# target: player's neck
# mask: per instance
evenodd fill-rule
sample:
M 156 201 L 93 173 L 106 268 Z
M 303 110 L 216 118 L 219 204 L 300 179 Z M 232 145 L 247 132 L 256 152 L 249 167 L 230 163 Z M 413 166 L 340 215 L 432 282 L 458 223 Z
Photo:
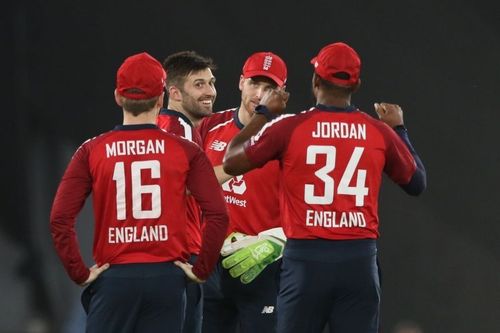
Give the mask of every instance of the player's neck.
M 127 111 L 123 111 L 123 125 L 149 124 L 156 124 L 156 120 L 159 110 L 155 108 L 156 109 L 150 110 L 152 111 L 142 113 L 136 116 L 135 116 L 131 113 Z
M 351 100 L 350 96 L 345 97 L 341 97 L 329 95 L 318 94 L 316 103 L 328 106 L 332 106 L 341 108 L 345 108 L 351 104 Z
M 174 101 L 171 101 L 169 100 L 167 108 L 170 110 L 172 110 L 181 113 L 187 117 L 193 125 L 195 127 L 200 123 L 201 119 L 202 118 L 196 118 L 194 117 L 182 107 L 181 103 L 178 103 Z
M 253 114 L 248 112 L 247 110 L 242 103 L 239 108 L 238 111 L 238 118 L 240 122 L 244 125 L 248 124 Z

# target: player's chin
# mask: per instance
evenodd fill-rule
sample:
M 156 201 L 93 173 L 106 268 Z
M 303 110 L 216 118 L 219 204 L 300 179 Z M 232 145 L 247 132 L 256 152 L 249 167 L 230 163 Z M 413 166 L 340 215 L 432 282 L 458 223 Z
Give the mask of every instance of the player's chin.
M 212 115 L 213 113 L 213 108 L 211 107 L 202 107 L 204 108 L 200 108 L 199 116 L 203 117 L 207 117 Z

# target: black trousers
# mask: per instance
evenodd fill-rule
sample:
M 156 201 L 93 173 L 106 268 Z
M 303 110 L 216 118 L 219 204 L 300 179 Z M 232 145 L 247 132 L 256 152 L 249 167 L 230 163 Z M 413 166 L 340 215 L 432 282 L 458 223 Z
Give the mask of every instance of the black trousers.
M 228 271 L 222 267 L 220 261 L 211 275 L 203 285 L 204 295 L 203 322 L 202 333 L 274 333 L 276 329 L 276 304 L 279 282 L 279 272 L 281 264 L 281 259 L 267 266 L 261 274 L 249 284 L 242 284 L 239 278 L 232 278 Z
M 186 299 L 185 301 L 186 277 L 182 270 L 169 261 L 164 263 L 132 264 L 113 265 L 101 274 L 98 279 L 86 288 L 82 295 L 82 303 L 87 313 L 87 324 L 86 333 L 140 333 L 181 332 L 184 319 Z

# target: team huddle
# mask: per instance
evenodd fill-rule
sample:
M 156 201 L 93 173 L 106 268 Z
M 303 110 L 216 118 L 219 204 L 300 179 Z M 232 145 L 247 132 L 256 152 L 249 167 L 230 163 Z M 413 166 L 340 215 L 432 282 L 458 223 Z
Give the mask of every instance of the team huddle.
M 213 107 L 217 95 L 213 61 L 192 51 L 175 52 L 161 63 L 146 53 L 136 54 L 126 59 L 117 71 L 115 101 L 123 109 L 123 124 L 83 143 L 75 152 L 63 176 L 55 197 L 50 218 L 51 233 L 56 250 L 70 278 L 85 288 L 82 294 L 82 304 L 87 314 L 86 332 L 201 332 L 205 333 L 236 332 L 323 332 L 326 328 L 335 333 L 378 333 L 381 289 L 376 240 L 379 236 L 378 195 L 384 173 L 410 195 L 419 195 L 426 187 L 426 171 L 408 136 L 401 108 L 396 104 L 374 103 L 377 120 L 351 104 L 351 96 L 360 86 L 361 59 L 348 44 L 337 42 L 324 47 L 311 61 L 313 67 L 312 88 L 317 104 L 305 111 L 285 109 L 290 95 L 286 90 L 288 69 L 282 58 L 271 52 L 256 52 L 246 60 L 238 83 L 241 94 L 240 105 L 215 113 Z M 75 230 L 76 218 L 91 193 L 94 213 L 93 267 L 88 268 L 82 259 Z

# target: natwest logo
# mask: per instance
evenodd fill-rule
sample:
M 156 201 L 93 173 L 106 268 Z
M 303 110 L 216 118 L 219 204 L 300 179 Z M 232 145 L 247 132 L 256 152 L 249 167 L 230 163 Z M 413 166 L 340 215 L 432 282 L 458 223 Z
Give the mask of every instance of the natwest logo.
M 210 146 L 209 149 L 211 149 L 217 151 L 224 151 L 227 145 L 227 143 L 222 141 L 216 140 L 214 140 Z
M 246 184 L 243 178 L 243 174 L 238 176 L 234 177 L 229 180 L 222 185 L 223 190 L 228 192 L 232 192 L 236 194 L 243 194 L 246 190 Z

